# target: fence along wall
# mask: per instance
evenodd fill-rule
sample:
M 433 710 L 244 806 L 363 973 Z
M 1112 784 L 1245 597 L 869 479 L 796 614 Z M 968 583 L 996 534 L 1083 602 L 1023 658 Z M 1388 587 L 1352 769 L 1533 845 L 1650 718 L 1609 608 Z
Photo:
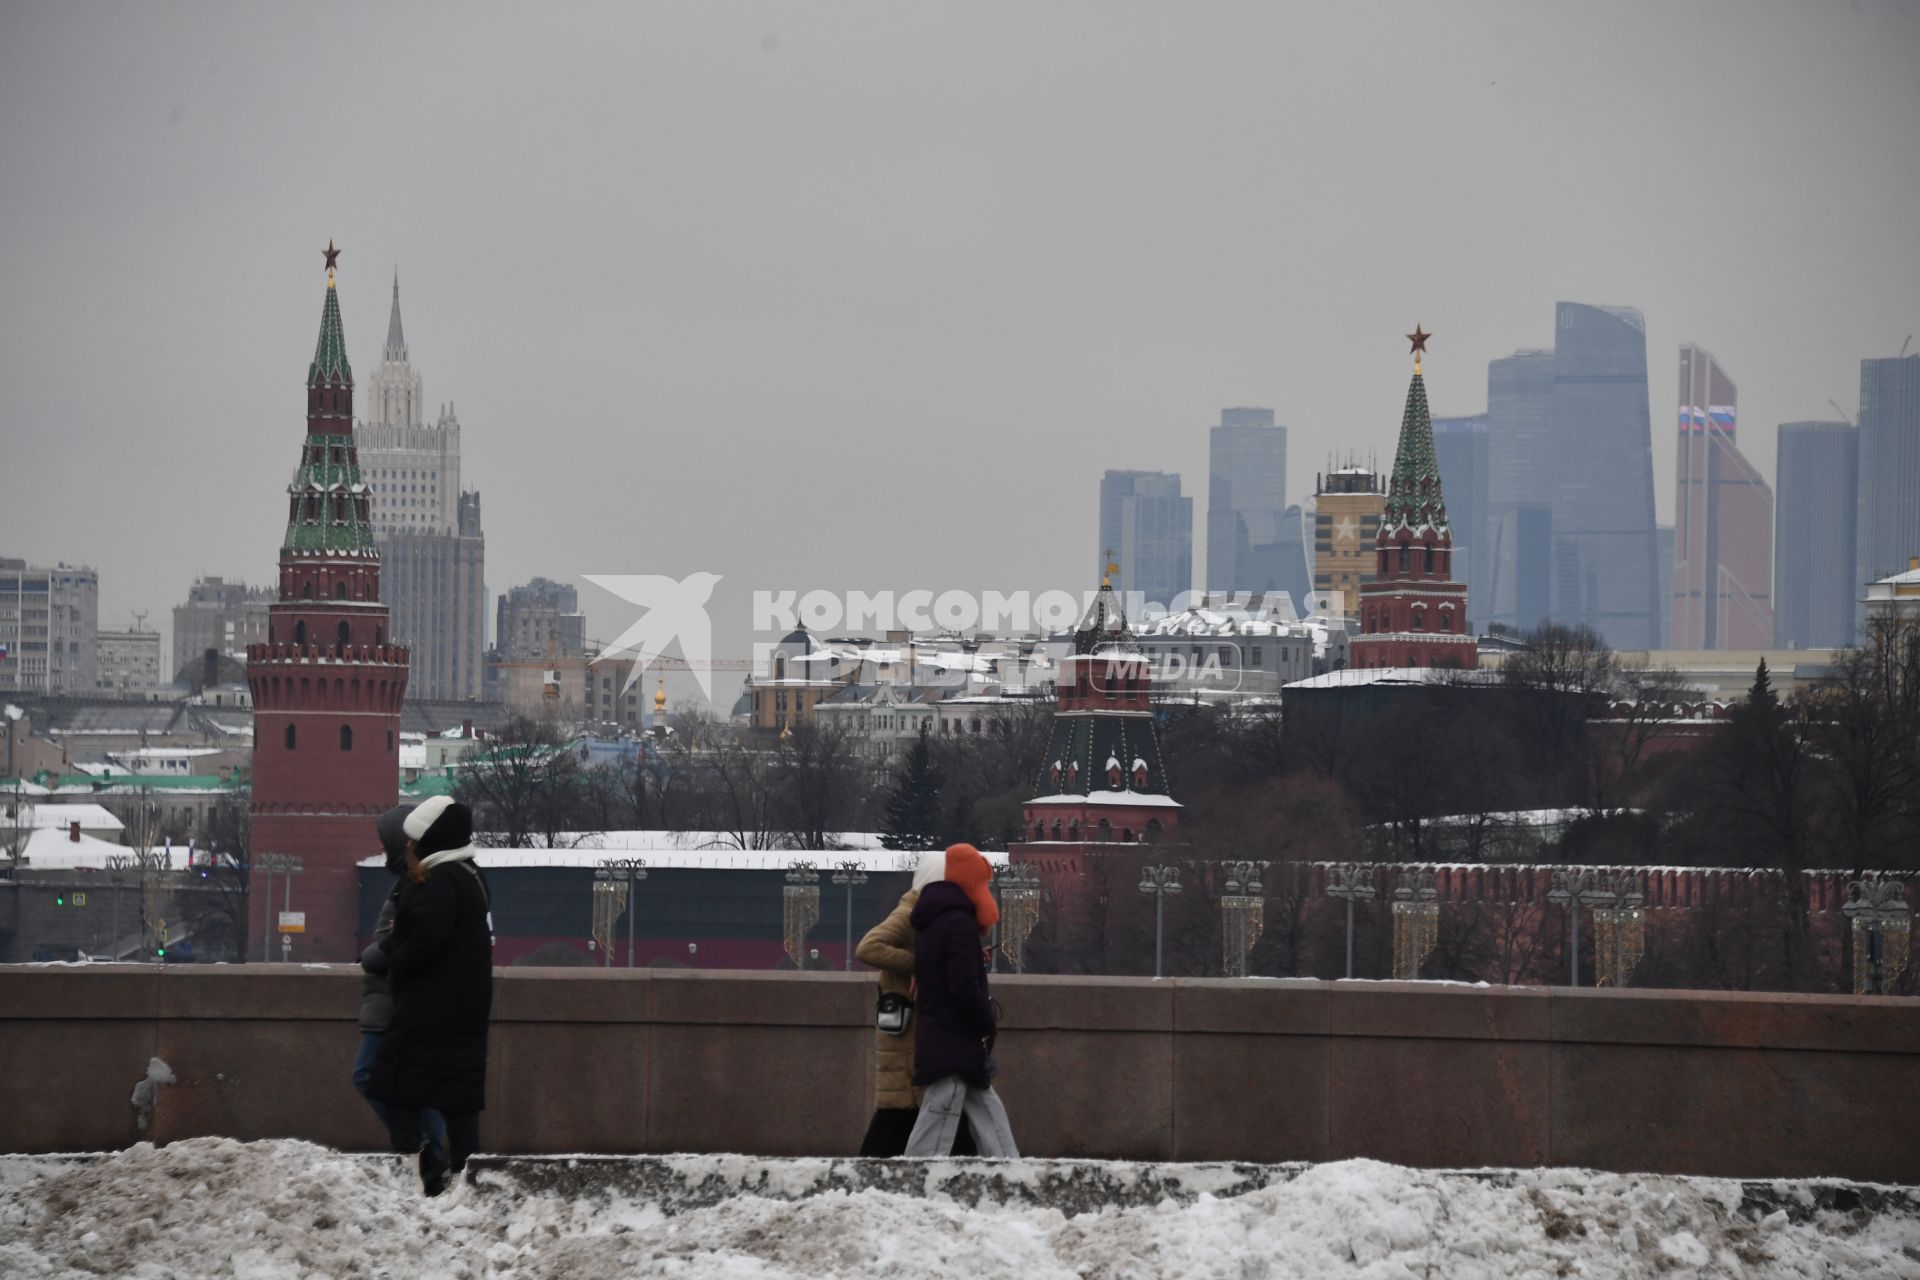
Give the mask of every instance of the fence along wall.
M 1910 999 L 1255 980 L 1028 977 L 1001 977 L 1000 1086 L 1024 1151 L 1032 1155 L 1164 1160 L 1322 1160 L 1361 1156 L 1427 1167 L 1548 1164 L 1730 1176 L 1828 1176 L 1920 1183 L 1920 1002 Z M 516 969 L 498 971 L 483 1147 L 504 1153 L 724 1151 L 772 1155 L 847 1155 L 856 1149 L 871 1107 L 873 983 L 858 974 Z M 347 1078 L 357 1044 L 358 972 L 345 966 L 124 966 L 0 968 L 0 1148 L 10 1152 L 93 1150 L 197 1136 L 298 1137 L 348 1150 L 378 1150 L 383 1137 Z M 128 1099 L 155 1055 L 172 1069 L 143 1134 Z

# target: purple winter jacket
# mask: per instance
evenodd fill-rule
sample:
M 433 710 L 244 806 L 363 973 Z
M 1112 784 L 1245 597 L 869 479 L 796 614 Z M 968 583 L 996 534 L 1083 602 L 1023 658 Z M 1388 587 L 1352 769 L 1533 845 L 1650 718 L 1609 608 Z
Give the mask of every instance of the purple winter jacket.
M 990 1001 L 980 933 L 973 904 L 959 885 L 943 880 L 926 885 L 910 918 L 915 931 L 915 968 L 917 995 L 914 1084 L 924 1086 L 946 1076 L 959 1075 L 971 1086 L 987 1088 L 991 1077 L 989 1044 L 995 1033 L 995 1019 Z

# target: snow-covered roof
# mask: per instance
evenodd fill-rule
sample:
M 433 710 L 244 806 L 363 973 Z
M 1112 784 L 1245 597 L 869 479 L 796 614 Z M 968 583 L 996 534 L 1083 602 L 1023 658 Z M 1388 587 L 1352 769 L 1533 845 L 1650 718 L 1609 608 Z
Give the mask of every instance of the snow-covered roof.
M 734 833 L 721 831 L 610 830 L 590 833 L 569 833 L 566 837 L 579 850 L 611 852 L 682 851 L 713 852 L 739 852 Z M 832 852 L 881 849 L 883 837 L 880 833 L 860 832 L 830 833 L 827 840 Z M 786 851 L 756 851 L 785 856 Z
M 39 829 L 64 831 L 74 822 L 79 822 L 83 830 L 124 831 L 124 823 L 108 809 L 96 803 L 42 803 L 31 807 L 19 824 Z
M 857 851 L 829 850 L 738 851 L 716 850 L 689 852 L 666 851 L 646 854 L 644 860 L 649 871 L 664 869 L 739 871 L 786 871 L 801 862 L 808 862 L 824 875 L 851 861 L 863 872 L 913 872 L 922 856 L 920 852 L 874 849 Z M 475 856 L 481 868 L 597 867 L 629 852 L 624 850 L 579 848 L 563 849 L 481 848 Z M 1007 853 L 982 851 L 982 856 L 992 865 L 1006 864 Z M 384 857 L 372 856 L 360 860 L 358 866 L 369 868 L 384 866 Z
M 64 830 L 37 830 L 30 835 L 23 848 L 25 867 L 34 870 L 109 870 L 108 857 L 132 858 L 136 852 L 127 846 L 83 834 L 76 843 Z M 172 849 L 169 870 L 186 870 L 189 866 L 189 848 L 182 845 Z M 156 866 L 167 857 L 168 850 L 162 848 L 151 851 Z
M 1497 673 L 1466 670 L 1455 668 L 1409 667 L 1378 667 L 1374 668 L 1347 668 L 1288 683 L 1283 690 L 1358 687 L 1380 684 L 1409 685 L 1444 683 L 1453 684 L 1489 684 L 1498 681 Z
M 1044 804 L 1177 808 L 1183 807 L 1167 795 L 1134 792 L 1130 789 L 1094 791 L 1084 795 L 1060 794 L 1035 798 L 1025 803 L 1037 805 Z

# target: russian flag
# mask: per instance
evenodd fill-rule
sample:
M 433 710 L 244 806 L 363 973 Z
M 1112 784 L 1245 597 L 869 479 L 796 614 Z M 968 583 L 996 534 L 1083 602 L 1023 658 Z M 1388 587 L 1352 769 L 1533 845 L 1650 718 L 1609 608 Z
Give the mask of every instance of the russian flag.
M 1736 418 L 1735 405 L 1710 405 L 1709 410 L 1710 419 L 1717 425 L 1731 429 L 1735 424 Z

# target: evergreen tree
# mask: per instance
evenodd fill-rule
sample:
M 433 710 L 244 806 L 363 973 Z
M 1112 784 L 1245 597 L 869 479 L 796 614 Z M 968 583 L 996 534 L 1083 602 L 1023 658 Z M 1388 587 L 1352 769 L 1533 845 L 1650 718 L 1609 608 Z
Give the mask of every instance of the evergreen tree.
M 940 801 L 940 777 L 933 758 L 928 734 L 923 729 L 907 755 L 888 801 L 883 846 L 896 850 L 928 850 L 940 847 L 938 832 Z

